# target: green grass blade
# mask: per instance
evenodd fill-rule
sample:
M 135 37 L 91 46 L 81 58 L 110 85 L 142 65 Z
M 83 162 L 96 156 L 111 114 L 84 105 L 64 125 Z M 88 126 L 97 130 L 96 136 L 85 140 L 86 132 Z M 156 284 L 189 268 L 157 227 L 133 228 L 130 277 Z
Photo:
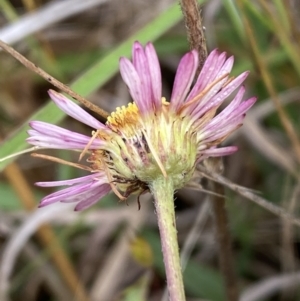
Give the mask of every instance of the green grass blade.
M 241 41 L 244 43 L 246 42 L 246 35 L 242 21 L 237 8 L 233 0 L 225 0 L 223 3 L 224 6 L 231 20 L 232 24 L 238 35 Z

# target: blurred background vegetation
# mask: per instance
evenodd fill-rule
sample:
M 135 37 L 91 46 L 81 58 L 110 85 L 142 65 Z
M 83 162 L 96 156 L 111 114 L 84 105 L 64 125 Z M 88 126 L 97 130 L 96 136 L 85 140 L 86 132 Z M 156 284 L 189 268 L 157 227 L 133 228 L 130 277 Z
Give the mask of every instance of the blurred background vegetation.
M 0 163 L 1 176 L 0 181 L 0 300 L 52 301 L 71 300 L 87 301 L 110 300 L 161 300 L 165 287 L 164 269 L 154 211 L 150 196 L 144 196 L 140 212 L 134 198 L 130 199 L 127 206 L 111 195 L 86 212 L 74 213 L 71 207 L 62 206 L 36 210 L 39 200 L 50 191 L 34 188 L 34 182 L 73 178 L 82 175 L 81 171 L 62 165 L 46 162 L 26 154 L 14 162 L 8 161 Z M 235 57 L 233 76 L 245 70 L 252 71 L 246 82 L 247 96 L 257 95 L 259 101 L 247 116 L 244 126 L 226 143 L 239 146 L 239 152 L 224 159 L 225 175 L 232 182 L 255 190 L 270 202 L 278 205 L 300 218 L 299 210 L 300 116 L 299 92 L 300 62 L 300 5 L 298 0 L 208 0 L 201 3 L 208 49 L 218 48 Z M 70 85 L 74 90 L 109 112 L 131 100 L 118 72 L 118 60 L 120 56 L 130 56 L 132 41 L 154 42 L 162 66 L 164 95 L 169 98 L 178 60 L 189 48 L 182 16 L 177 2 L 172 0 L 126 0 L 49 1 L 39 0 L 0 0 L 0 38 L 61 81 Z M 286 219 L 274 215 L 227 189 L 226 198 L 232 236 L 235 267 L 238 277 L 240 300 L 300 300 L 299 230 Z M 41 120 L 60 124 L 65 127 L 89 135 L 90 130 L 72 119 L 64 116 L 48 99 L 47 94 L 50 84 L 28 70 L 7 54 L 0 52 L 0 158 L 27 147 L 25 140 L 28 120 Z M 215 241 L 213 220 L 208 195 L 199 191 L 184 189 L 176 194 L 177 223 L 179 240 L 187 258 L 184 279 L 188 300 L 224 300 L 224 287 L 218 265 L 218 247 Z M 44 151 L 49 154 L 75 162 L 79 159 L 76 154 L 60 151 Z M 207 180 L 202 180 L 201 185 L 206 188 Z

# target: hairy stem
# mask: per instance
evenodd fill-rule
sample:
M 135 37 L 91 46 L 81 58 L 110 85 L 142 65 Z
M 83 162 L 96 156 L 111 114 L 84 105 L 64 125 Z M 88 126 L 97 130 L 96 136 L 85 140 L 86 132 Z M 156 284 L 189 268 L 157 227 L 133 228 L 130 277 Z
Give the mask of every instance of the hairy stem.
M 207 56 L 206 40 L 204 35 L 202 23 L 202 19 L 200 13 L 200 11 L 197 0 L 180 0 L 180 3 L 186 26 L 189 44 L 191 49 L 197 49 L 199 56 L 199 64 L 198 69 L 196 74 L 199 74 L 202 68 Z
M 160 177 L 152 183 L 151 191 L 154 196 L 154 200 L 160 234 L 167 281 L 167 285 L 169 293 L 169 301 L 184 301 L 185 297 L 182 274 L 180 263 L 179 249 L 178 245 L 175 218 L 175 212 L 173 194 L 174 196 L 174 189 L 172 179 L 168 178 Z

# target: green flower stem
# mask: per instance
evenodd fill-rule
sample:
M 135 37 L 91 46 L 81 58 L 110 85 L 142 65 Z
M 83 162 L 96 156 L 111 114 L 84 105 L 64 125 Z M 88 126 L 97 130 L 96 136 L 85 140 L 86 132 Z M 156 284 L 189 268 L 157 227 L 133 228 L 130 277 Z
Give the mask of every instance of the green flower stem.
M 174 197 L 173 199 L 174 191 L 173 182 L 171 178 L 160 177 L 152 183 L 151 191 L 154 196 L 154 200 L 160 234 L 167 281 L 170 301 L 184 301 L 185 297 L 182 274 L 180 263 L 179 249 L 178 244 L 175 218 Z

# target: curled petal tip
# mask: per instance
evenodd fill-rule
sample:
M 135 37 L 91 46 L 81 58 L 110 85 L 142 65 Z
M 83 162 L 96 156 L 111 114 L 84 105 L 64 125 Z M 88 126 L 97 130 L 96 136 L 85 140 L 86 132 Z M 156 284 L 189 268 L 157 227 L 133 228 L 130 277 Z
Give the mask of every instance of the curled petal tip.
M 148 42 L 145 47 L 146 53 L 147 51 L 151 53 L 152 56 L 157 56 L 156 51 L 153 44 L 150 42 Z
M 48 93 L 50 97 L 54 96 L 57 96 L 59 93 L 56 91 L 52 89 L 50 89 L 49 88 Z
M 142 46 L 140 42 L 139 41 L 135 41 L 133 47 L 134 48 L 142 48 Z
M 74 211 L 77 212 L 83 211 L 83 210 L 88 208 L 89 207 L 91 206 L 83 206 L 85 205 L 80 202 L 75 206 Z
M 230 155 L 235 153 L 240 149 L 236 146 L 232 146 L 231 149 L 232 150 L 228 152 L 228 155 Z
M 190 55 L 188 56 L 193 57 L 193 60 L 195 56 L 198 56 L 198 54 L 197 50 L 194 49 L 187 53 L 187 55 Z M 190 59 L 192 59 L 191 57 Z
M 50 89 L 49 88 L 48 93 L 50 97 L 55 103 L 59 102 L 61 103 L 65 103 L 67 98 L 62 94 L 54 90 Z
M 120 57 L 119 61 L 120 65 L 125 65 L 129 63 L 131 64 L 131 62 L 125 57 Z
M 234 56 L 230 56 L 227 60 L 228 63 L 229 61 L 232 66 L 234 62 Z
M 211 56 L 219 56 L 221 53 L 219 49 L 217 48 L 210 52 L 209 56 L 208 54 L 209 58 Z
M 256 97 L 253 97 L 249 99 L 248 98 L 248 103 L 249 105 L 247 109 L 247 111 L 255 104 L 258 98 L 259 97 L 254 96 Z
M 248 77 L 249 73 L 250 75 L 250 71 L 246 71 L 241 74 L 243 74 L 245 78 Z

